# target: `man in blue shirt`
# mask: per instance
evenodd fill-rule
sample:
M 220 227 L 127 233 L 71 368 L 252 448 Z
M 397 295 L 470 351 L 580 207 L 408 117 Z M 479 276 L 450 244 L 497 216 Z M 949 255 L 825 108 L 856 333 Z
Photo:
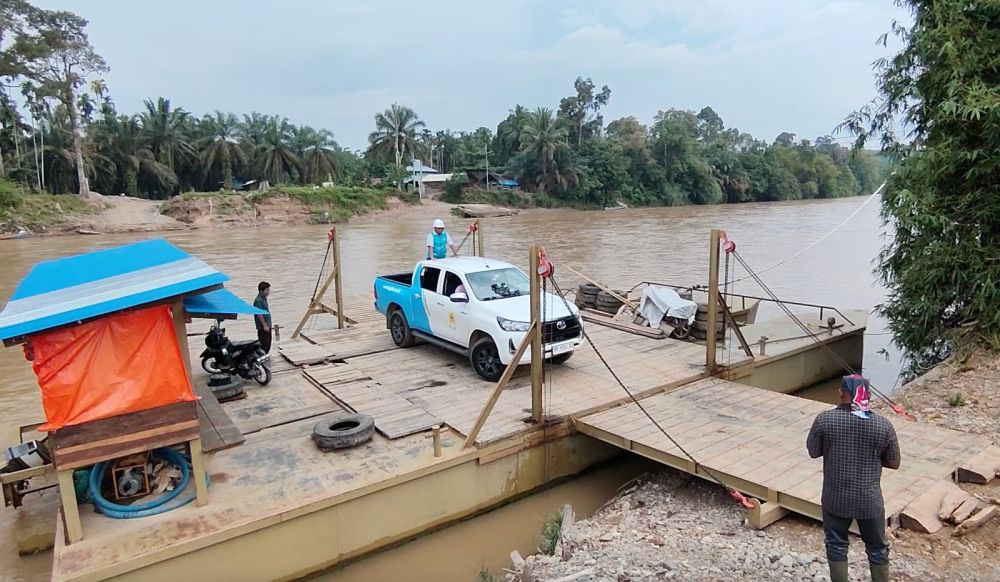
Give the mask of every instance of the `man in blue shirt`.
M 269 309 L 268 299 L 271 285 L 265 281 L 261 281 L 258 285 L 258 294 L 253 303 L 254 307 L 263 310 L 268 313 L 255 315 L 255 322 L 258 336 L 261 346 L 265 353 L 269 353 L 272 341 L 272 321 Z
M 426 241 L 427 247 L 427 260 L 436 259 L 442 259 L 446 258 L 448 248 L 452 249 L 453 255 L 457 256 L 458 252 L 449 234 L 445 230 L 444 222 L 440 219 L 436 219 L 433 224 L 433 229 L 431 233 L 428 233 Z

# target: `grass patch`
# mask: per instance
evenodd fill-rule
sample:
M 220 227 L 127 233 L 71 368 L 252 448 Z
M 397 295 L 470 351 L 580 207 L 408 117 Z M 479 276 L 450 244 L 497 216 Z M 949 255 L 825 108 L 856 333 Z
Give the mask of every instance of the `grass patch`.
M 356 187 L 334 186 L 321 188 L 305 187 L 286 187 L 276 188 L 267 192 L 263 196 L 287 195 L 304 203 L 310 208 L 310 216 L 313 221 L 323 223 L 344 221 L 352 216 L 376 210 L 381 210 L 387 207 L 386 198 L 396 194 L 392 191 Z
M 562 515 L 559 511 L 549 518 L 544 523 L 540 533 L 540 541 L 539 550 L 546 555 L 553 555 L 561 536 Z
M 952 407 L 959 407 L 966 406 L 967 402 L 964 396 L 960 393 L 957 392 L 950 395 L 947 399 L 947 403 Z
M 99 204 L 89 202 L 76 195 L 56 195 L 31 193 L 5 180 L 0 180 L 0 231 L 15 231 L 22 227 L 34 231 L 69 223 L 76 217 L 98 213 L 103 207 Z

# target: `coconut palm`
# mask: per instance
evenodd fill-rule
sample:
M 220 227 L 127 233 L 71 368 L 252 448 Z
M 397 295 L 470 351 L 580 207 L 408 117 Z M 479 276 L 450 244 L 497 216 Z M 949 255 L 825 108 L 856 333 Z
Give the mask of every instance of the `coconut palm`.
M 143 146 L 151 151 L 157 160 L 176 173 L 180 173 L 183 165 L 185 170 L 198 160 L 198 151 L 187 139 L 189 129 L 187 112 L 181 108 L 172 108 L 170 100 L 160 97 L 155 103 L 149 99 L 145 100 L 146 111 L 140 113 L 139 118 Z
M 371 152 L 381 156 L 387 156 L 391 151 L 397 170 L 401 168 L 404 157 L 408 152 L 412 157 L 424 152 L 422 144 L 417 140 L 417 133 L 426 126 L 412 109 L 394 103 L 382 113 L 375 115 L 376 131 L 370 134 L 369 139 Z
M 214 189 L 220 183 L 224 189 L 233 189 L 234 168 L 240 172 L 247 166 L 247 157 L 237 138 L 240 131 L 240 125 L 234 114 L 216 111 L 214 116 L 205 115 L 200 124 L 200 129 L 205 135 L 198 143 L 201 150 L 202 181 L 208 189 Z M 217 177 L 218 181 L 209 181 L 213 177 Z
M 559 181 L 559 174 L 556 170 L 555 158 L 568 148 L 568 130 L 558 122 L 551 109 L 545 108 L 539 108 L 527 115 L 523 125 L 520 139 L 521 145 L 521 155 L 537 169 L 537 174 L 533 181 L 541 187 L 551 186 Z
M 254 165 L 258 174 L 273 184 L 277 184 L 294 181 L 295 175 L 301 172 L 301 166 L 300 161 L 292 146 L 293 127 L 286 118 L 279 118 L 275 116 L 268 119 L 262 133 L 258 138 L 260 141 L 257 145 L 254 160 Z
M 334 155 L 338 148 L 337 142 L 333 139 L 333 134 L 325 129 L 317 131 L 309 127 L 305 127 L 300 133 L 299 138 L 302 143 L 307 144 L 303 149 L 302 158 L 302 166 L 304 182 L 318 184 L 327 181 L 333 181 L 338 172 L 338 163 Z

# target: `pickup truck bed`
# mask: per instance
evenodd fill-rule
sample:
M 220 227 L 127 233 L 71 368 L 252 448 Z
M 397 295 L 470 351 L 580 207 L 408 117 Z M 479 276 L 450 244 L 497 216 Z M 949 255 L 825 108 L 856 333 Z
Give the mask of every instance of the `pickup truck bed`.
M 379 278 L 386 279 L 391 281 L 410 286 L 413 275 L 413 272 L 407 272 L 405 273 L 389 275 L 381 275 L 377 277 Z

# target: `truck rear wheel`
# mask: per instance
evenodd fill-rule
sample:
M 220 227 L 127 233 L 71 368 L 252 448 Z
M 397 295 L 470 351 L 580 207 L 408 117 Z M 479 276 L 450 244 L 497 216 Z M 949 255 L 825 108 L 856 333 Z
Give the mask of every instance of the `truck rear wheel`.
M 506 367 L 500 360 L 499 352 L 495 343 L 491 337 L 484 337 L 475 342 L 470 352 L 470 362 L 475 372 L 484 379 L 493 382 L 498 381 L 503 374 Z
M 388 319 L 388 325 L 392 339 L 398 347 L 413 347 L 415 339 L 402 310 L 396 309 L 389 314 Z

